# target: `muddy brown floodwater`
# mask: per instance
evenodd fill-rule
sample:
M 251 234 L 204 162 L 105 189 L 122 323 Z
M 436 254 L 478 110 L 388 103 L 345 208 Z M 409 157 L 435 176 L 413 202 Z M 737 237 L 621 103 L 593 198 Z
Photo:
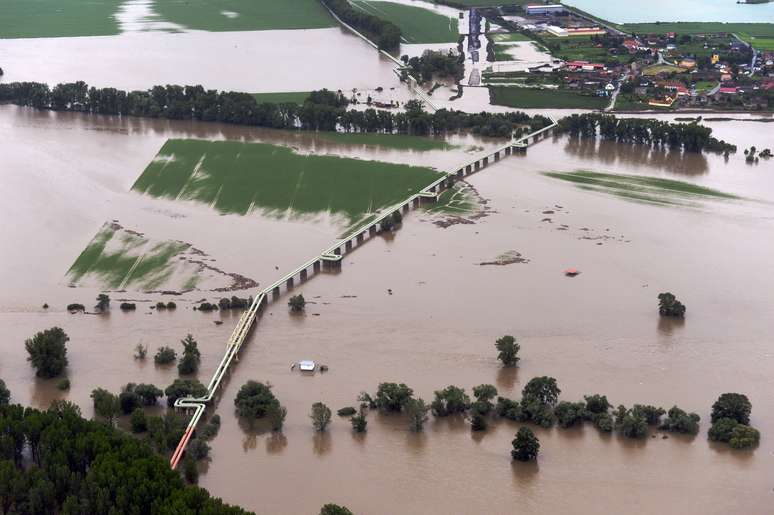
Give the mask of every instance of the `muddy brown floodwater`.
M 769 513 L 774 499 L 774 415 L 771 410 L 774 370 L 771 256 L 774 252 L 774 169 L 770 163 L 748 166 L 742 157 L 660 155 L 630 146 L 571 142 L 561 139 L 541 141 L 524 155 L 508 158 L 469 179 L 492 211 L 474 223 L 438 228 L 431 216 L 413 211 L 393 238 L 378 237 L 345 258 L 341 273 L 319 275 L 295 290 L 310 300 L 305 316 L 289 316 L 285 297 L 270 305 L 244 348 L 214 410 L 224 419 L 199 483 L 216 495 L 262 514 L 315 513 L 326 501 L 344 504 L 358 514 L 600 513 L 609 512 L 686 514 Z M 191 330 L 200 341 L 204 359 L 200 377 L 206 380 L 222 354 L 235 317 L 216 327 L 212 316 L 187 309 L 198 293 L 183 298 L 176 313 L 114 312 L 105 317 L 66 315 L 61 304 L 96 296 L 96 290 L 69 289 L 60 282 L 65 269 L 103 221 L 116 211 L 142 225 L 164 219 L 143 214 L 161 208 L 179 210 L 202 226 L 179 229 L 232 270 L 266 284 L 336 233 L 329 225 L 234 217 L 211 217 L 197 207 L 135 197 L 125 191 L 167 136 L 191 134 L 238 137 L 233 128 L 29 115 L 27 111 L 2 106 L 0 110 L 3 227 L 0 372 L 18 402 L 40 407 L 63 395 L 91 414 L 88 394 L 96 385 L 116 390 L 128 381 L 170 384 L 176 373 L 131 361 L 132 348 L 139 340 L 154 346 L 173 343 Z M 513 464 L 508 453 L 519 423 L 493 422 L 485 433 L 473 434 L 464 420 L 430 419 L 423 434 L 410 434 L 404 417 L 370 414 L 367 434 L 354 436 L 347 420 L 336 417 L 326 434 L 314 434 L 308 414 L 313 402 L 322 401 L 334 409 L 354 404 L 359 391 L 374 391 L 380 381 L 406 382 L 425 401 L 446 385 L 494 384 L 502 395 L 519 398 L 522 385 L 538 374 L 556 377 L 565 400 L 579 400 L 584 394 L 605 393 L 613 403 L 675 405 L 702 415 L 701 432 L 694 438 L 673 435 L 636 442 L 598 433 L 594 428 L 535 430 L 542 444 L 537 464 Z M 538 173 L 581 169 L 668 177 L 716 188 L 749 200 L 701 202 L 691 208 L 645 204 L 583 189 Z M 752 452 L 735 452 L 706 440 L 711 403 L 726 390 L 746 393 L 754 404 L 751 423 L 762 431 L 761 445 Z M 22 351 L 24 338 L 56 323 L 68 331 L 72 391 L 62 395 L 50 381 L 36 381 Z M 269 381 L 289 412 L 282 435 L 243 428 L 233 414 L 233 397 L 247 379 Z M 742 146 L 770 139 L 770 124 L 721 121 L 725 138 Z M 522 345 L 520 367 L 504 371 L 496 361 L 495 338 L 515 334 Z M 667 290 L 675 293 L 689 308 L 684 323 L 659 320 L 656 295 Z M 331 367 L 326 374 L 305 375 L 290 371 L 290 364 L 310 358 Z M 443 166 L 467 156 L 456 152 L 445 155 L 404 155 L 398 158 Z M 530 261 L 502 266 L 478 266 L 513 251 Z M 52 298 L 59 304 L 48 314 L 38 304 Z M 571 266 L 583 272 L 571 280 L 561 272 Z M 231 248 L 246 235 L 261 242 Z M 335 152 L 358 154 L 362 149 L 337 148 Z M 127 291 L 125 297 L 153 297 Z M 277 260 L 289 265 L 275 272 Z

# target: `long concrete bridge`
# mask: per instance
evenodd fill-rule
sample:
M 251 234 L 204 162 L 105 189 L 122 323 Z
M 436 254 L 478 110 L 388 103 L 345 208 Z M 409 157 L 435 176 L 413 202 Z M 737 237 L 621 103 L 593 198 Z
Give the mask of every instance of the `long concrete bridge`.
M 310 271 L 313 275 L 325 269 L 339 269 L 342 264 L 342 258 L 381 232 L 383 221 L 397 211 L 407 212 L 412 208 L 417 208 L 424 202 L 436 202 L 444 191 L 453 186 L 456 181 L 479 171 L 513 153 L 526 152 L 528 146 L 548 137 L 557 124 L 553 119 L 549 126 L 517 139 L 512 139 L 507 143 L 485 153 L 444 174 L 417 193 L 383 210 L 379 216 L 364 223 L 319 253 L 258 292 L 249 308 L 243 312 L 226 345 L 226 351 L 207 386 L 207 394 L 201 397 L 187 397 L 178 399 L 173 406 L 179 409 L 193 409 L 194 413 L 170 461 L 171 468 L 175 469 L 183 456 L 187 445 L 204 413 L 207 406 L 214 398 L 233 363 L 238 360 L 238 353 L 262 311 L 270 301 L 276 301 L 281 296 L 283 289 L 287 292 L 310 278 Z

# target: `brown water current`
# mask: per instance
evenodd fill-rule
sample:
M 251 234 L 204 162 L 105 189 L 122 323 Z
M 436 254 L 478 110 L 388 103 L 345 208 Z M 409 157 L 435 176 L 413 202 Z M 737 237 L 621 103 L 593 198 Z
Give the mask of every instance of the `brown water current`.
M 683 514 L 768 513 L 774 500 L 774 414 L 771 410 L 774 370 L 771 256 L 774 252 L 774 168 L 770 161 L 748 166 L 742 156 L 683 156 L 609 143 L 570 142 L 562 138 L 540 142 L 524 156 L 510 157 L 469 179 L 491 210 L 475 223 L 436 227 L 437 217 L 412 211 L 394 237 L 377 237 L 345 258 L 340 273 L 319 275 L 297 288 L 309 302 L 304 316 L 289 315 L 285 296 L 269 306 L 243 350 L 214 410 L 224 419 L 199 483 L 224 499 L 263 514 L 315 513 L 326 501 L 344 504 L 358 514 L 596 513 L 603 511 Z M 177 312 L 157 313 L 144 308 L 127 315 L 115 309 L 107 316 L 69 316 L 62 307 L 68 302 L 92 300 L 97 290 L 67 288 L 61 277 L 105 219 L 191 242 L 208 252 L 222 267 L 267 284 L 329 243 L 339 230 L 333 220 L 297 221 L 214 215 L 199 206 L 145 198 L 128 192 L 132 182 L 168 137 L 240 138 L 284 142 L 304 149 L 321 148 L 313 136 L 222 126 L 45 114 L 0 106 L 0 217 L 0 285 L 0 372 L 16 402 L 40 407 L 61 396 L 75 401 L 90 415 L 89 391 L 98 385 L 116 391 L 128 381 L 171 384 L 177 371 L 134 362 L 131 355 L 138 341 L 155 347 L 174 343 L 190 331 L 198 338 L 204 359 L 199 377 L 206 381 L 220 359 L 236 316 L 193 312 L 190 303 L 212 294 L 198 291 L 179 299 Z M 309 416 L 312 403 L 322 400 L 334 410 L 354 404 L 360 391 L 374 392 L 380 381 L 404 382 L 428 402 L 437 388 L 492 383 L 503 396 L 518 398 L 525 383 L 538 374 L 556 377 L 565 401 L 593 393 L 606 394 L 612 403 L 674 405 L 702 415 L 701 432 L 694 438 L 672 435 L 637 442 L 599 433 L 593 428 L 535 430 L 542 444 L 537 464 L 512 464 L 509 453 L 518 424 L 493 421 L 488 431 L 474 435 L 464 419 L 430 419 L 421 435 L 409 433 L 404 417 L 370 413 L 367 434 L 354 436 L 348 420 L 335 417 L 326 435 L 314 434 Z M 585 190 L 538 173 L 581 169 L 673 178 L 739 195 L 746 200 L 707 200 L 690 207 L 659 206 Z M 761 445 L 752 452 L 735 452 L 707 441 L 710 406 L 721 392 L 745 392 L 753 402 L 752 424 L 762 431 Z M 23 351 L 24 338 L 56 324 L 69 334 L 71 392 L 62 395 L 51 381 L 36 380 Z M 233 414 L 233 397 L 247 379 L 269 381 L 289 413 L 280 436 L 242 426 Z M 463 151 L 413 153 L 334 145 L 329 151 L 343 155 L 452 168 L 468 157 Z M 771 125 L 749 122 L 720 122 L 724 138 L 742 146 L 770 141 Z M 496 360 L 495 338 L 512 333 L 522 344 L 520 367 L 505 371 Z M 689 308 L 682 323 L 658 318 L 656 295 L 672 290 Z M 289 366 L 300 359 L 313 359 L 330 367 L 326 374 L 303 375 Z M 530 261 L 503 266 L 479 266 L 511 251 Z M 117 291 L 110 296 L 156 300 L 160 296 Z M 561 272 L 570 266 L 582 270 L 577 278 L 567 278 Z

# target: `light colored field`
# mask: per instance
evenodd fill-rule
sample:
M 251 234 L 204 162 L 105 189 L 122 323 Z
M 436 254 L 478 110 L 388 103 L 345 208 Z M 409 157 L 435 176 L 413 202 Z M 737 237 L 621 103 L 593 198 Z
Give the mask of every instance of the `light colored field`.
M 327 213 L 344 217 L 348 225 L 414 194 L 441 175 L 428 168 L 328 156 L 298 154 L 287 148 L 268 144 L 231 141 L 167 140 L 158 154 L 133 185 L 133 190 L 158 197 L 202 202 L 221 212 L 245 215 L 253 211 L 259 211 L 271 216 L 294 217 Z
M 407 43 L 437 43 L 456 42 L 459 36 L 458 31 L 458 23 L 456 19 L 444 16 L 420 7 L 417 7 L 390 2 L 365 0 L 352 0 L 352 4 L 363 11 L 393 23 L 401 29 L 402 36 Z
M 653 76 L 662 73 L 671 73 L 669 72 L 683 73 L 687 71 L 682 68 L 665 64 L 655 64 L 647 67 L 643 69 L 642 74 L 648 76 Z
M 492 39 L 496 42 L 513 42 L 530 41 L 529 37 L 517 32 L 512 33 L 506 33 L 496 34 L 492 35 Z

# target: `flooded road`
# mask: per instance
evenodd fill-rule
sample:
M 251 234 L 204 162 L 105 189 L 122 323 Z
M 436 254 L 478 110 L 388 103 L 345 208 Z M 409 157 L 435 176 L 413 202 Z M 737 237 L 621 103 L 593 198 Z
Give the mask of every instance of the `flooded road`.
M 296 289 L 309 300 L 306 316 L 289 316 L 285 296 L 267 309 L 228 380 L 216 410 L 224 420 L 200 484 L 218 496 L 262 514 L 315 513 L 325 502 L 337 502 L 361 514 L 596 513 L 599 505 L 634 513 L 766 513 L 774 500 L 774 413 L 770 410 L 774 362 L 770 341 L 774 277 L 768 271 L 773 250 L 771 203 L 774 199 L 771 162 L 748 167 L 740 153 L 743 144 L 765 143 L 767 123 L 718 122 L 723 137 L 741 146 L 727 163 L 721 156 L 661 156 L 627 145 L 544 140 L 525 155 L 508 158 L 469 179 L 492 211 L 475 223 L 438 228 L 433 217 L 413 211 L 393 238 L 379 237 L 345 258 L 341 274 L 322 274 Z M 212 294 L 199 292 L 179 298 L 176 313 L 122 313 L 116 309 L 107 317 L 64 314 L 64 303 L 94 299 L 98 290 L 68 288 L 62 281 L 65 270 L 102 222 L 111 219 L 195 243 L 209 252 L 224 267 L 267 284 L 329 242 L 337 232 L 332 224 L 214 215 L 194 205 L 147 199 L 128 192 L 130 185 L 168 137 L 230 138 L 285 142 L 301 149 L 326 148 L 338 154 L 445 167 L 466 159 L 464 151 L 413 153 L 322 143 L 312 135 L 223 126 L 37 113 L 3 105 L 0 109 L 0 151 L 5 155 L 0 185 L 3 242 L 0 308 L 0 372 L 17 402 L 40 407 L 61 396 L 79 402 L 86 416 L 92 415 L 88 394 L 97 385 L 116 391 L 128 381 L 171 384 L 177 370 L 138 365 L 132 358 L 134 344 L 173 345 L 189 331 L 198 338 L 204 359 L 199 377 L 207 380 L 237 319 L 191 311 L 191 302 Z M 701 432 L 694 439 L 673 435 L 635 442 L 600 434 L 593 428 L 536 430 L 542 449 L 537 465 L 512 464 L 508 451 L 518 424 L 495 421 L 485 433 L 471 434 L 467 421 L 430 419 L 423 434 L 409 434 L 405 418 L 371 413 L 366 435 L 352 435 L 349 421 L 335 417 L 327 435 L 314 435 L 308 415 L 313 402 L 323 401 L 334 410 L 354 403 L 360 391 L 374 392 L 380 381 L 404 382 L 425 400 L 450 383 L 467 388 L 491 382 L 503 396 L 518 397 L 524 384 L 538 374 L 556 377 L 564 400 L 578 401 L 584 394 L 605 393 L 612 403 L 675 405 L 702 416 Z M 581 189 L 538 173 L 579 169 L 667 177 L 711 187 L 755 200 L 704 202 L 695 207 L 669 207 L 639 203 Z M 753 452 L 733 452 L 706 440 L 711 403 L 725 390 L 746 393 L 753 403 L 752 424 L 762 431 L 762 444 Z M 51 381 L 36 381 L 22 350 L 25 337 L 57 324 L 69 334 L 71 392 L 62 395 Z M 242 428 L 233 414 L 233 397 L 247 379 L 269 381 L 289 413 L 282 436 Z M 495 338 L 512 333 L 522 344 L 520 368 L 504 371 L 496 361 Z M 684 323 L 668 323 L 658 318 L 656 294 L 672 290 L 689 309 Z M 330 366 L 329 373 L 306 376 L 289 370 L 291 362 L 310 358 Z M 519 252 L 530 262 L 505 266 L 479 266 L 510 250 Z M 158 296 L 126 291 L 110 296 L 155 300 Z M 569 280 L 561 272 L 576 266 L 582 275 Z M 47 314 L 39 307 L 44 301 L 55 307 Z

